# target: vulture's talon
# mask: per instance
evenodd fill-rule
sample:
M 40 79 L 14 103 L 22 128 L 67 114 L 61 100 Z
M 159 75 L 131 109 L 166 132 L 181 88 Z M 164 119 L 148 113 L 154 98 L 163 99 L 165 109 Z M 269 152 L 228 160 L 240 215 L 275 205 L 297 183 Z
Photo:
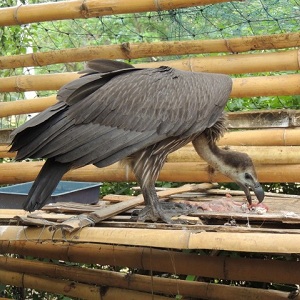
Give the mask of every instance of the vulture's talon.
M 196 208 L 186 204 L 182 203 L 181 203 L 160 202 L 155 205 L 155 207 L 147 205 L 147 206 L 138 212 L 137 221 L 138 222 L 144 222 L 149 220 L 155 222 L 160 219 L 161 220 L 166 223 L 171 224 L 175 224 L 182 223 L 182 221 L 178 220 L 172 220 L 172 217 L 174 217 L 182 215 L 187 215 L 196 211 Z M 137 211 L 135 210 L 132 217 L 137 218 L 133 215 L 135 215 Z

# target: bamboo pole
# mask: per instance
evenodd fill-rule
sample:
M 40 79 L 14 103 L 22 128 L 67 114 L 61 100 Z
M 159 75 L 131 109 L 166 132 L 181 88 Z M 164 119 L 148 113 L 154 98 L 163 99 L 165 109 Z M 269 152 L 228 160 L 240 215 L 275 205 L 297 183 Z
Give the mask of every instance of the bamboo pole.
M 291 51 L 253 54 L 238 54 L 218 56 L 208 57 L 191 57 L 186 59 L 160 62 L 144 63 L 139 64 L 138 67 L 155 68 L 159 67 L 163 64 L 177 69 L 196 72 L 208 72 L 228 74 L 241 74 L 246 73 L 269 72 L 276 71 L 299 70 L 300 68 L 299 60 L 300 54 L 300 50 L 289 50 Z
M 300 146 L 300 128 L 285 128 L 283 129 L 264 129 L 254 130 L 238 131 L 234 131 L 226 132 L 224 136 L 220 140 L 218 143 L 219 146 L 229 146 L 227 145 L 236 146 Z M 6 136 L 6 133 L 4 139 L 5 141 L 1 148 L 2 153 L 6 155 L 8 148 L 8 143 L 11 143 Z
M 125 245 L 148 247 L 154 247 L 172 249 L 210 249 L 230 251 L 252 252 L 259 253 L 300 253 L 299 247 L 300 239 L 300 235 L 295 234 L 291 234 L 247 232 L 235 232 L 234 235 L 230 232 L 197 232 L 186 230 L 143 229 L 132 228 L 86 227 L 78 231 L 71 233 L 59 230 L 53 231 L 50 227 L 40 228 L 21 226 L 0 226 L 0 241 L 32 241 L 41 242 L 46 241 L 86 243 Z
M 234 98 L 239 97 L 269 96 L 292 95 L 300 94 L 300 74 L 294 74 L 290 75 L 270 76 L 264 76 L 241 78 L 233 78 L 233 88 L 230 97 Z M 57 90 L 65 84 L 73 80 L 77 79 L 80 75 L 76 73 L 60 73 L 62 74 L 34 75 L 27 75 L 15 76 L 4 78 L 0 78 L 0 92 L 19 92 L 37 90 Z
M 250 152 L 253 147 L 263 147 L 262 150 L 267 149 L 268 152 L 273 152 L 268 150 L 269 149 L 274 149 L 280 157 L 281 163 L 289 164 L 298 162 L 297 155 L 292 154 L 293 157 L 291 162 L 289 159 L 289 154 L 297 151 L 299 145 L 300 147 L 300 128 L 293 129 L 275 129 L 255 130 L 239 131 L 227 132 L 224 136 L 218 143 L 219 146 L 230 146 L 245 147 L 252 146 L 248 149 Z M 14 158 L 16 153 L 14 152 L 8 152 L 10 148 L 8 138 L 6 143 L 0 144 L 0 158 Z M 263 153 L 260 154 L 266 158 L 266 161 L 258 158 L 256 162 L 260 161 L 266 165 L 268 161 L 272 160 L 272 156 L 267 156 Z M 191 152 L 190 156 L 194 158 L 195 152 L 189 148 L 187 148 Z M 239 151 L 246 152 L 247 148 L 240 148 Z M 170 156 L 177 156 L 177 151 Z M 197 163 L 201 161 L 199 157 L 197 157 Z M 277 149 L 282 149 L 282 153 L 275 148 L 280 147 Z M 188 159 L 182 158 L 183 162 Z M 293 147 L 284 148 L 288 146 L 295 146 Z M 169 163 L 172 160 L 168 159 Z M 251 157 L 255 160 L 257 158 Z
M 139 0 L 129 0 L 125 1 L 121 0 L 106 1 L 90 0 L 72 0 L 74 1 L 51 2 L 42 4 L 26 5 L 22 5 L 6 8 L 1 8 L 0 13 L 2 17 L 0 20 L 0 26 L 18 25 L 38 22 L 71 19 L 99 17 L 100 16 L 122 14 L 144 12 L 169 10 L 187 7 L 212 4 L 224 2 L 229 2 L 226 0 L 199 0 L 195 1 L 177 0 L 166 1 L 162 0 L 157 0 L 154 2 L 151 0 L 137 1 Z
M 71 72 L 69 73 L 52 74 L 40 75 L 27 75 L 13 76 L 4 78 L 0 78 L 0 92 L 21 92 L 39 90 L 57 90 L 65 84 L 80 77 L 80 74 Z
M 159 181 L 182 182 L 232 182 L 229 178 L 215 171 L 206 164 L 192 162 L 178 163 L 170 163 L 165 164 L 158 178 Z M 112 181 L 117 182 L 136 181 L 134 175 L 121 165 L 117 163 L 104 168 L 100 168 L 90 165 L 74 170 L 70 171 L 63 176 L 63 180 L 95 182 L 108 182 Z M 18 163 L 8 163 L 0 164 L 0 184 L 9 184 L 18 183 L 35 180 L 35 179 L 44 162 L 20 162 Z M 277 164 L 273 165 L 256 165 L 256 169 L 258 176 L 260 182 L 298 182 L 300 175 L 300 164 L 290 165 L 281 165 L 279 168 Z
M 134 299 L 161 300 L 165 300 L 169 299 L 168 297 L 153 295 L 141 292 L 132 291 L 128 290 L 123 290 L 116 288 L 109 288 L 105 293 L 101 291 L 101 287 L 86 284 L 78 283 L 71 281 L 45 277 L 38 275 L 30 275 L 17 272 L 14 272 L 0 269 L 0 282 L 5 284 L 28 288 L 32 288 L 36 290 L 45 291 L 77 298 L 91 300 L 89 299 L 102 300 L 112 300 L 119 299 L 130 300 Z
M 299 110 L 285 109 L 280 109 L 274 110 L 254 110 L 250 111 L 228 112 L 227 117 L 228 120 L 227 125 L 229 129 L 269 128 L 296 127 L 300 127 L 300 114 Z M 36 113 L 41 111 L 56 103 L 56 95 L 53 96 L 36 98 L 32 99 L 6 102 L 0 102 L 0 118 L 20 114 Z
M 178 295 L 190 297 L 207 298 L 207 290 L 214 291 L 215 294 L 222 295 L 223 299 L 227 299 L 224 294 L 224 286 L 215 284 L 188 281 L 176 279 L 177 280 L 172 279 L 157 277 L 134 274 L 128 274 L 108 271 L 66 266 L 61 266 L 51 263 L 5 257 L 0 258 L 0 269 L 20 273 L 43 276 L 47 276 L 58 279 L 64 279 L 76 281 L 83 283 L 120 288 L 153 293 L 160 293 L 170 295 Z M 272 299 L 279 295 L 274 293 L 272 291 L 257 289 L 249 289 L 248 295 L 263 295 Z M 241 288 L 236 289 L 234 286 L 231 290 L 235 293 L 241 291 Z M 293 266 L 296 264 L 291 264 L 296 272 L 299 271 Z
M 300 128 L 295 128 L 291 129 L 263 129 L 259 130 L 237 131 L 233 131 L 225 133 L 224 137 L 218 142 L 219 146 L 225 146 L 229 145 L 244 146 L 300 146 Z
M 250 156 L 255 164 L 272 165 L 287 165 L 300 164 L 300 147 L 298 146 L 289 147 L 285 146 L 225 146 L 235 151 L 246 153 Z M 198 156 L 191 143 L 174 152 L 169 154 L 166 163 L 188 163 L 193 162 L 199 164 L 206 164 L 206 162 Z M 0 157 L 8 157 L 13 158 L 16 154 L 8 152 L 9 147 L 8 145 L 2 146 L 0 144 Z
M 300 47 L 300 33 L 286 33 L 280 34 L 244 37 L 228 39 L 203 40 L 189 41 L 172 41 L 145 43 L 130 43 L 114 45 L 89 46 L 85 47 L 32 53 L 27 54 L 2 56 L 0 60 L 0 69 L 6 69 L 35 66 L 42 66 L 61 63 L 74 62 L 81 62 L 99 58 L 101 53 L 101 59 L 133 59 L 147 57 L 209 53 L 219 53 L 223 52 L 236 53 L 257 50 L 278 49 L 296 47 Z
M 300 164 L 300 147 L 272 146 L 251 146 L 253 147 L 245 146 L 228 146 L 232 150 L 247 153 L 252 159 L 256 165 L 260 164 L 267 165 L 277 165 L 280 169 L 279 165 Z M 171 163 L 188 162 L 203 163 L 207 163 L 201 159 L 194 149 L 194 147 L 190 144 L 168 155 L 167 162 Z
M 290 284 L 299 283 L 300 273 L 299 263 L 294 260 L 290 261 L 284 261 L 267 259 L 256 259 L 234 258 L 222 256 L 212 256 L 198 255 L 194 253 L 180 252 L 169 250 L 164 250 L 149 248 L 122 246 L 83 244 L 38 243 L 29 241 L 23 242 L 16 241 L 6 242 L 0 242 L 0 253 L 5 254 L 17 254 L 27 256 L 42 258 L 48 258 L 79 263 L 121 266 L 145 270 L 149 270 L 174 274 L 194 275 L 204 277 L 217 278 L 227 280 L 239 280 L 265 282 L 273 282 Z M 107 280 L 103 285 L 113 285 L 110 278 L 107 275 L 107 271 L 103 273 L 99 271 L 98 275 L 89 280 L 90 283 L 101 284 L 100 281 Z M 14 267 L 14 260 L 7 258 L 0 258 L 0 268 L 6 269 L 12 271 Z M 74 277 L 69 277 L 70 279 L 82 282 L 83 276 L 74 272 Z M 26 260 L 26 265 L 17 271 L 30 273 L 30 267 Z M 141 281 L 137 278 L 131 278 L 132 280 L 126 282 L 127 286 L 132 281 Z M 42 270 L 36 269 L 40 274 L 44 274 Z M 121 288 L 127 288 L 123 284 Z M 45 271 L 46 273 L 50 275 L 49 271 Z M 12 260 L 12 264 L 8 263 Z
M 57 102 L 56 98 L 56 94 L 52 96 L 35 98 L 33 99 L 23 100 L 4 102 L 0 102 L 0 118 L 15 115 L 25 114 L 36 113 L 40 112 L 44 110 L 50 106 L 55 104 Z

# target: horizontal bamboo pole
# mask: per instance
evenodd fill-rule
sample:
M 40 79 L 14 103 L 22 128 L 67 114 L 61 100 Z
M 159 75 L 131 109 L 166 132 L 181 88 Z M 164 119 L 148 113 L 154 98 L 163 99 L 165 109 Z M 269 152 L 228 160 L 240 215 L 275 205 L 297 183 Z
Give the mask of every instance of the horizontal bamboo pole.
M 288 155 L 289 151 L 294 152 L 294 149 L 298 149 L 298 146 L 300 146 L 300 128 L 293 129 L 270 129 L 258 130 L 236 131 L 228 132 L 223 136 L 218 143 L 219 146 L 236 146 L 240 147 L 244 146 L 250 146 L 249 151 L 253 146 L 260 147 L 271 147 L 266 149 L 270 152 L 268 149 L 273 149 L 277 152 L 276 148 L 279 147 L 278 149 L 282 149 L 283 153 L 277 153 L 281 156 Z M 0 142 L 0 158 L 15 158 L 15 152 L 8 152 L 11 146 L 6 143 L 2 144 Z M 268 156 L 265 160 L 272 160 L 272 156 Z M 294 147 L 290 147 L 284 148 L 287 146 L 296 146 Z M 292 162 L 288 161 L 285 163 L 289 164 Z M 201 159 L 197 157 L 199 163 Z M 196 155 L 193 151 L 192 156 Z M 243 153 L 244 149 L 240 149 Z M 297 156 L 293 158 L 297 160 Z M 262 154 L 264 157 L 265 155 L 263 152 Z M 266 161 L 262 162 L 266 164 Z
M 89 46 L 85 47 L 32 53 L 28 54 L 14 55 L 9 55 L 1 57 L 0 64 L 0 69 L 8 69 L 35 66 L 42 66 L 61 63 L 86 61 L 99 58 L 99 52 L 102 59 L 131 59 L 147 57 L 209 53 L 219 53 L 223 52 L 236 53 L 257 50 L 278 49 L 296 47 L 300 47 L 300 33 L 286 33 L 280 34 L 244 37 L 228 39 L 181 41 L 171 41 L 147 43 L 130 43 L 114 45 Z
M 300 128 L 296 128 L 292 129 L 263 129 L 259 130 L 237 131 L 232 131 L 225 134 L 223 138 L 222 137 L 218 143 L 221 146 L 233 145 L 240 146 L 300 146 Z
M 41 112 L 50 106 L 55 104 L 57 102 L 56 97 L 56 95 L 52 95 L 54 96 L 42 97 L 32 99 L 13 101 L 4 102 L 0 102 L 0 118 L 9 116 L 13 115 L 28 114 Z
M 228 146 L 232 150 L 247 153 L 252 159 L 255 164 L 272 165 L 279 165 L 300 164 L 300 147 L 272 146 L 251 146 L 253 147 L 245 146 Z M 167 162 L 171 163 L 186 162 L 205 163 L 205 161 L 199 158 L 199 156 L 194 149 L 193 145 L 188 145 L 168 155 Z M 279 168 L 282 166 L 278 166 Z
M 289 147 L 285 146 L 228 146 L 232 150 L 247 153 L 252 159 L 255 164 L 274 165 L 287 165 L 300 164 L 300 147 L 298 146 Z M 191 144 L 190 144 L 168 155 L 167 163 L 187 163 L 194 162 L 198 164 L 206 164 L 206 162 L 202 159 L 198 155 Z M 13 153 L 7 152 L 9 148 L 7 145 L 3 146 L 0 145 L 0 157 L 8 157 L 12 158 L 16 155 Z
M 78 263 L 120 266 L 152 271 L 163 272 L 180 275 L 194 275 L 203 277 L 216 278 L 227 280 L 238 280 L 281 283 L 292 284 L 299 282 L 300 274 L 299 262 L 294 260 L 288 261 L 284 261 L 267 259 L 256 259 L 234 258 L 223 256 L 214 256 L 198 255 L 194 253 L 180 252 L 169 250 L 163 250 L 151 248 L 135 247 L 126 246 L 83 244 L 53 243 L 38 243 L 30 241 L 21 242 L 17 241 L 4 241 L 0 243 L 0 253 L 5 254 L 16 254 L 40 258 L 49 258 Z M 0 266 L 9 270 L 10 264 L 4 267 L 4 257 L 1 261 Z M 82 276 L 78 276 L 79 278 L 69 278 L 79 281 Z M 102 273 L 96 277 L 100 279 Z M 106 282 L 109 286 L 113 283 Z M 94 284 L 100 284 L 96 280 Z
M 142 229 L 131 228 L 87 227 L 73 233 L 69 233 L 58 230 L 54 232 L 51 228 L 40 228 L 21 226 L 0 226 L 0 241 L 24 241 L 49 242 L 53 241 L 60 242 L 93 243 L 123 245 L 173 249 L 207 249 L 248 252 L 262 253 L 300 253 L 299 245 L 300 241 L 300 235 L 295 234 L 263 233 L 254 232 L 244 233 L 236 232 L 233 234 L 230 232 L 197 232 L 185 230 Z
M 92 0 L 74 0 L 72 1 L 52 2 L 40 4 L 28 5 L 23 5 L 0 9 L 1 18 L 0 21 L 0 26 L 18 25 L 38 22 L 60 20 L 82 18 L 89 18 L 110 15 L 133 13 L 153 11 L 171 10 L 181 8 L 225 2 L 229 0 L 198 0 L 194 1 L 178 0 L 173 0 L 169 1 L 159 0 L 154 1 L 150 0 L 145 0 L 141 1 L 135 0 L 129 0 L 125 1 L 121 0 L 106 1 Z
M 213 170 L 206 164 L 191 162 L 183 163 L 166 163 L 160 173 L 158 180 L 162 181 L 181 182 L 232 182 L 229 178 Z M 132 181 L 136 181 L 134 175 L 118 163 L 104 168 L 98 168 L 92 165 L 89 165 L 82 168 L 70 171 L 64 175 L 63 180 L 95 182 L 107 182 L 112 181 L 117 182 Z M 44 162 L 21 162 L 19 163 L 6 163 L 0 164 L 0 183 L 5 184 L 19 183 L 27 181 L 31 181 L 35 179 Z M 298 182 L 300 175 L 300 165 L 281 165 L 279 168 L 277 164 L 272 165 L 256 165 L 256 169 L 260 182 Z
M 4 78 L 0 78 L 0 92 L 20 92 L 42 90 L 58 90 L 62 86 L 67 83 L 80 77 L 80 74 L 71 72 L 69 73 L 52 74 L 40 75 L 24 75 L 8 77 Z
M 170 61 L 146 63 L 139 64 L 139 67 L 145 67 L 156 68 L 164 64 L 177 69 L 196 72 L 208 72 L 228 74 L 241 74 L 246 73 L 269 72 L 275 71 L 300 70 L 300 63 L 299 59 L 300 55 L 300 50 L 292 50 L 290 51 L 253 54 L 238 54 L 218 56 L 206 57 L 198 58 L 200 57 L 192 57 L 185 59 Z
M 30 288 L 37 290 L 49 292 L 81 299 L 109 300 L 121 299 L 128 300 L 136 299 L 157 300 L 165 300 L 169 299 L 168 297 L 153 295 L 146 293 L 115 288 L 108 288 L 105 292 L 101 292 L 101 287 L 87 284 L 77 283 L 73 281 L 63 280 L 35 275 L 31 275 L 0 269 L 0 283 L 21 287 Z
M 292 95 L 296 95 L 300 94 L 300 74 L 294 74 L 290 75 L 270 76 L 247 77 L 243 78 L 233 78 L 233 88 L 230 97 L 234 98 L 239 97 L 269 96 Z M 20 92 L 36 90 L 57 90 L 65 84 L 73 80 L 77 79 L 80 75 L 76 73 L 60 73 L 62 74 L 34 75 L 27 75 L 15 76 L 4 78 L 0 78 L 0 92 Z
M 15 272 L 43 276 L 47 276 L 58 279 L 64 279 L 76 281 L 83 283 L 134 290 L 153 293 L 161 293 L 167 295 L 178 295 L 190 297 L 200 297 L 206 299 L 209 294 L 213 292 L 218 298 L 227 299 L 225 294 L 229 293 L 238 293 L 242 291 L 248 295 L 247 299 L 256 296 L 263 296 L 267 299 L 273 299 L 279 296 L 287 296 L 286 292 L 278 294 L 273 291 L 258 289 L 247 289 L 232 287 L 226 292 L 226 287 L 216 284 L 189 281 L 177 279 L 172 279 L 157 277 L 134 274 L 129 274 L 107 271 L 76 267 L 55 265 L 57 264 L 36 261 L 6 257 L 0 257 L 0 269 Z M 293 269 L 297 271 L 294 267 Z

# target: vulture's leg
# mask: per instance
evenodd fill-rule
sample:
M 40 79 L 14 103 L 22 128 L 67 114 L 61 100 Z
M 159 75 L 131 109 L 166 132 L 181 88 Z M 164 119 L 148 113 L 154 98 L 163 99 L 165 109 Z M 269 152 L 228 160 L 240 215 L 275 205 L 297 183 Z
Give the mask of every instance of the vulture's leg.
M 141 167 L 142 161 L 143 160 L 139 160 L 139 164 L 134 163 L 133 168 L 136 178 L 141 188 L 144 198 L 145 208 L 139 211 L 137 221 L 143 222 L 147 220 L 156 221 L 159 219 L 167 223 L 177 223 L 171 219 L 175 216 L 186 215 L 196 210 L 189 205 L 184 204 L 172 203 L 159 201 L 157 194 L 155 190 L 155 182 L 158 176 L 160 170 L 164 162 L 164 159 L 155 159 L 155 157 L 149 157 L 146 164 Z M 148 161 L 152 160 L 151 163 Z
M 187 215 L 191 213 L 196 211 L 196 208 L 186 204 L 182 203 L 174 203 L 159 201 L 153 185 L 153 189 L 148 189 L 145 191 L 143 191 L 143 194 L 145 202 L 145 208 L 139 211 L 137 221 L 142 222 L 147 221 L 145 220 L 150 220 L 154 222 L 160 219 L 165 222 L 169 224 L 174 223 L 183 223 L 179 221 L 172 220 L 172 217 L 183 215 Z

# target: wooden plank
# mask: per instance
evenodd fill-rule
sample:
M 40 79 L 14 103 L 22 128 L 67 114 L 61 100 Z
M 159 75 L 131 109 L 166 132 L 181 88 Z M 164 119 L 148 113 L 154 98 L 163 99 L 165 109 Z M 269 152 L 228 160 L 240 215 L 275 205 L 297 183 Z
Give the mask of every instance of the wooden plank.
M 143 196 L 139 195 L 125 202 L 121 202 L 117 204 L 109 206 L 103 209 L 96 210 L 92 213 L 79 215 L 78 218 L 72 218 L 62 223 L 62 226 L 66 226 L 65 229 L 70 231 L 87 226 L 93 225 L 119 213 L 125 211 L 138 205 L 143 204 L 144 200 Z M 191 184 L 158 192 L 157 195 L 160 198 L 168 196 L 175 193 L 181 193 L 189 191 L 198 190 L 204 190 L 212 188 L 213 186 L 212 184 L 205 183 L 201 184 Z

